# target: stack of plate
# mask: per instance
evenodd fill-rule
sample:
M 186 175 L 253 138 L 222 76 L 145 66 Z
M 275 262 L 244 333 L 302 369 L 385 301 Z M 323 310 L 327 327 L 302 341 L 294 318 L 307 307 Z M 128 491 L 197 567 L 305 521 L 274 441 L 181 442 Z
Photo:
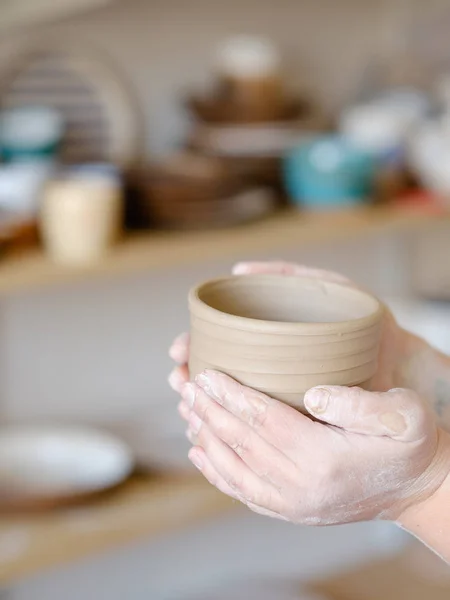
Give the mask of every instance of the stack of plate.
M 141 201 L 144 218 L 162 228 L 177 229 L 201 229 L 231 226 L 263 217 L 273 211 L 276 203 L 275 193 L 268 187 L 257 186 L 224 168 L 220 161 L 185 153 L 158 167 L 150 168 L 140 174 Z
M 297 119 L 302 116 L 307 112 L 307 103 L 301 99 L 291 98 L 286 99 L 283 103 L 259 103 L 257 106 L 253 105 L 237 104 L 229 101 L 225 98 L 191 96 L 186 100 L 186 105 L 189 110 L 198 120 L 213 124 L 237 124 L 260 123 L 276 121 L 288 122 Z
M 280 110 L 264 114 L 241 109 L 212 100 L 202 100 L 190 100 L 188 105 L 196 119 L 196 124 L 188 140 L 188 146 L 195 151 L 209 157 L 220 158 L 223 164 L 232 172 L 253 180 L 257 183 L 274 186 L 275 190 L 281 188 L 281 161 L 285 154 L 306 138 L 319 131 L 326 129 L 326 123 L 323 117 L 311 109 L 305 102 L 299 101 L 286 102 Z

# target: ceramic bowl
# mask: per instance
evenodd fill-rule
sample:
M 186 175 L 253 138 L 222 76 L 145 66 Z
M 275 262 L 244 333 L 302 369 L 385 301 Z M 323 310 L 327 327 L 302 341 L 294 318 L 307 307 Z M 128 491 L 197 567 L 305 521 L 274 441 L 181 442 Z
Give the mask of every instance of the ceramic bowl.
M 450 118 L 444 118 L 440 120 L 431 121 L 419 127 L 411 137 L 409 142 L 408 153 L 409 166 L 424 187 L 439 196 L 447 205 L 450 195 Z
M 64 132 L 64 125 L 63 120 L 59 112 L 48 107 L 30 106 L 7 110 L 0 115 L 0 149 L 3 161 L 9 163 L 34 161 L 39 162 L 52 162 L 58 151 Z
M 369 200 L 374 193 L 377 168 L 377 162 L 372 155 L 355 147 L 340 137 L 333 136 L 321 136 L 301 144 L 286 155 L 284 167 L 284 178 L 286 190 L 294 203 L 303 205 L 311 209 L 324 209 L 346 207 L 360 204 Z
M 366 385 L 376 372 L 383 313 L 383 307 L 375 297 L 349 286 L 308 278 L 277 275 L 250 275 L 228 277 L 205 282 L 189 291 L 189 304 L 191 319 L 191 339 L 189 369 L 191 378 L 206 369 L 213 369 L 226 373 L 243 384 L 261 391 L 302 411 L 304 393 L 315 385 Z
M 34 510 L 50 508 L 76 503 L 116 486 L 129 477 L 134 467 L 134 459 L 128 446 L 116 437 L 102 431 L 91 428 L 71 426 L 41 425 L 17 425 L 4 426 L 0 431 L 0 510 Z
M 190 113 L 200 122 L 210 124 L 242 124 L 272 122 L 281 122 L 288 121 L 299 118 L 307 113 L 309 107 L 305 100 L 294 98 L 289 98 L 282 102 L 276 102 L 264 101 L 257 104 L 246 104 L 230 102 L 228 98 L 222 98 L 220 93 L 212 97 L 190 96 L 186 101 L 186 106 Z

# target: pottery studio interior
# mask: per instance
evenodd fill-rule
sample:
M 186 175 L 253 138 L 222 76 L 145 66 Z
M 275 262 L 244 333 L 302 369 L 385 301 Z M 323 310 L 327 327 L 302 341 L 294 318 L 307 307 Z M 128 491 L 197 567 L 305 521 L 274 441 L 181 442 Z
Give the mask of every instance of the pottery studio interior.
M 448 600 L 450 593 L 450 277 L 450 2 L 446 0 L 0 0 L 0 600 Z

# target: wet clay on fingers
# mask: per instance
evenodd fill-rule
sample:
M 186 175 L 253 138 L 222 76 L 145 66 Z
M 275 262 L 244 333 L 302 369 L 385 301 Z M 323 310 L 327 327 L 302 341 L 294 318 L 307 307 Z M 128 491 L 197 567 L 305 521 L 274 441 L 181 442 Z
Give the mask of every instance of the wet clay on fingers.
M 363 385 L 376 373 L 383 312 L 382 305 L 375 297 L 343 284 L 296 276 L 259 275 L 233 276 L 206 282 L 191 290 L 189 297 L 191 320 L 191 335 L 189 367 L 191 379 L 205 369 L 213 369 L 226 373 L 241 383 L 303 410 L 303 395 L 310 388 L 319 385 Z

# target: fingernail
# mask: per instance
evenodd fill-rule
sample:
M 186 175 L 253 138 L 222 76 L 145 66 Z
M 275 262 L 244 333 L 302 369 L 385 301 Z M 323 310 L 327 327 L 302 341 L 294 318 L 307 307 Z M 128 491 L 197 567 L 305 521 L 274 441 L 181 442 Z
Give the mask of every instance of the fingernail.
M 178 344 L 173 344 L 169 349 L 168 353 L 171 359 L 175 361 L 177 360 L 179 352 L 179 348 Z
M 325 388 L 314 388 L 306 393 L 304 399 L 305 406 L 313 412 L 317 414 L 320 414 L 325 412 L 327 408 L 330 397 L 330 391 Z
M 232 274 L 239 275 L 244 274 L 248 274 L 249 270 L 249 268 L 248 263 L 242 262 L 241 263 L 237 263 L 232 269 Z
M 182 392 L 182 396 L 183 398 L 186 402 L 189 408 L 192 409 L 194 405 L 195 399 L 195 389 L 192 383 L 186 383 L 183 387 Z
M 173 360 L 178 361 L 183 357 L 186 352 L 186 348 L 189 342 L 189 333 L 183 333 L 175 339 L 169 349 L 169 355 Z
M 193 412 L 191 412 L 189 416 L 189 425 L 191 430 L 194 435 L 198 434 L 202 425 L 202 422 L 200 418 Z
M 170 374 L 168 378 L 168 382 L 171 388 L 175 391 L 179 392 L 183 381 L 178 369 L 176 367 Z
M 190 451 L 188 456 L 190 461 L 191 461 L 196 468 L 201 471 L 203 468 L 203 462 L 200 456 L 194 451 Z

